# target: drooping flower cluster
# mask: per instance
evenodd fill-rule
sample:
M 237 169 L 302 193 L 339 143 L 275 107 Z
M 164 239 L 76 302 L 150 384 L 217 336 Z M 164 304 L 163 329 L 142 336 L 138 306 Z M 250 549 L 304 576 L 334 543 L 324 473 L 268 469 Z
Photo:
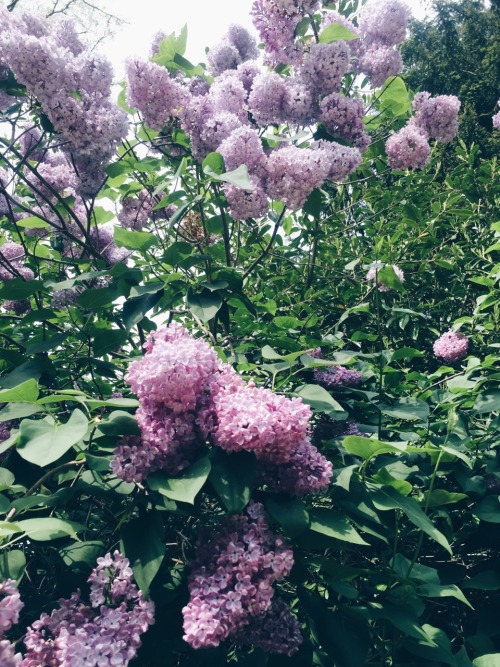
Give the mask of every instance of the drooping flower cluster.
M 118 143 L 125 137 L 127 130 L 126 116 L 110 99 L 112 76 L 111 67 L 107 60 L 84 50 L 74 31 L 69 28 L 68 22 L 62 22 L 53 29 L 51 23 L 26 14 L 17 15 L 2 9 L 0 13 L 0 59 L 13 73 L 17 81 L 25 85 L 29 93 L 37 98 L 62 142 L 63 151 L 71 156 L 79 176 L 79 189 L 84 194 L 93 194 L 104 179 L 103 168 L 110 160 Z
M 332 473 L 331 465 L 310 442 L 308 433 L 311 410 L 298 398 L 291 399 L 255 385 L 251 380 L 247 385 L 232 367 L 219 361 L 216 354 L 203 340 L 195 339 L 180 325 L 172 323 L 168 328 L 151 334 L 147 339 L 145 357 L 131 364 L 127 379 L 140 402 L 136 417 L 142 436 L 128 436 L 120 442 L 110 466 L 118 477 L 130 481 L 141 481 L 150 473 L 160 469 L 175 473 L 187 467 L 202 444 L 208 442 L 229 452 L 248 451 L 254 453 L 262 471 L 273 469 L 273 475 L 265 474 L 265 482 L 268 487 L 284 490 L 292 495 L 302 495 L 326 489 Z
M 375 262 L 375 265 L 370 268 L 366 276 L 367 280 L 371 281 L 378 286 L 378 290 L 381 292 L 388 292 L 391 288 L 384 284 L 379 280 L 378 273 L 384 266 L 381 262 Z M 391 267 L 398 278 L 402 283 L 405 280 L 404 273 L 397 265 L 391 265 Z
M 273 598 L 269 609 L 263 614 L 251 618 L 248 625 L 246 626 L 234 636 L 234 641 L 241 646 L 252 646 L 257 649 L 261 649 L 271 654 L 283 654 L 290 657 L 297 652 L 303 640 L 300 630 L 300 624 L 291 612 L 289 605 L 280 598 Z
M 314 368 L 314 378 L 318 383 L 330 388 L 356 387 L 362 382 L 362 373 L 353 369 L 348 369 L 343 366 L 330 366 L 332 367 L 320 368 Z
M 458 114 L 461 104 L 457 97 L 443 95 L 432 98 L 428 92 L 421 92 L 416 95 L 413 102 L 413 107 L 416 113 L 404 127 L 389 138 L 386 143 L 386 150 L 389 164 L 392 168 L 400 170 L 410 168 L 422 168 L 428 163 L 430 156 L 430 150 L 429 139 L 433 138 L 440 142 L 445 143 L 450 141 L 456 136 L 458 129 Z
M 493 115 L 492 120 L 493 128 L 500 130 L 500 110 L 495 114 Z M 500 108 L 500 99 L 497 103 L 497 107 L 498 105 Z
M 0 664 L 3 667 L 20 667 L 22 658 L 21 654 L 15 652 L 15 646 L 8 640 L 3 638 L 4 635 L 11 627 L 19 622 L 19 614 L 24 605 L 20 599 L 20 595 L 15 583 L 12 579 L 8 579 L 0 584 Z
M 21 245 L 11 241 L 8 241 L 0 247 L 0 282 L 7 282 L 16 278 L 27 280 L 33 280 L 35 276 L 31 269 L 23 264 L 25 253 L 24 249 Z M 6 301 L 1 305 L 5 310 L 12 311 L 18 315 L 23 314 L 31 309 L 30 301 L 25 299 L 24 300 Z
M 207 60 L 210 73 L 216 77 L 228 70 L 236 69 L 242 63 L 249 60 L 255 60 L 258 56 L 258 50 L 254 39 L 246 29 L 242 26 L 233 24 L 229 26 L 228 30 L 221 42 L 210 49 Z
M 434 343 L 433 348 L 434 354 L 448 362 L 454 362 L 462 359 L 467 355 L 469 344 L 469 339 L 463 334 L 451 330 L 441 335 Z
M 216 647 L 226 638 L 235 636 L 260 616 L 269 610 L 274 594 L 273 583 L 282 579 L 289 574 L 293 565 L 293 553 L 280 537 L 270 531 L 262 504 L 251 502 L 244 513 L 229 517 L 218 532 L 200 539 L 188 583 L 190 600 L 183 610 L 185 639 L 193 648 Z M 297 630 L 294 626 L 291 633 L 294 643 L 298 644 Z
M 136 655 L 141 643 L 140 637 L 154 621 L 154 603 L 143 599 L 142 594 L 132 580 L 132 571 L 127 560 L 116 550 L 113 556 L 109 554 L 97 560 L 97 565 L 88 579 L 90 586 L 90 606 L 82 601 L 78 591 L 69 598 L 60 600 L 59 605 L 50 615 L 44 614 L 29 627 L 24 641 L 27 651 L 21 665 L 27 667 L 51 666 L 56 667 L 79 667 L 83 665 L 106 667 L 127 666 Z

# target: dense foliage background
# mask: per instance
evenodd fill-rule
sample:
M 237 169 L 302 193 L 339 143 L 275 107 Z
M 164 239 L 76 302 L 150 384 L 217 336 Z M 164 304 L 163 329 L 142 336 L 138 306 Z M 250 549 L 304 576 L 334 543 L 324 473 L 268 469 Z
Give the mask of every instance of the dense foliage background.
M 231 214 L 223 185 L 248 186 L 246 170 L 227 170 L 219 152 L 193 158 L 189 136 L 175 118 L 154 131 L 121 91 L 118 105 L 127 116 L 128 136 L 107 159 L 92 167 L 106 172 L 98 191 L 80 196 L 44 177 L 43 160 L 22 148 L 28 128 L 36 128 L 35 150 L 53 148 L 61 138 L 43 105 L 9 72 L 2 80 L 2 94 L 13 99 L 3 111 L 1 229 L 0 399 L 4 441 L 0 446 L 0 579 L 16 579 L 25 606 L 20 621 L 7 635 L 22 653 L 25 629 L 86 583 L 97 558 L 118 548 L 130 561 L 138 587 L 156 605 L 155 623 L 143 636 L 138 657 L 129 664 L 144 667 L 243 665 L 247 667 L 316 666 L 494 667 L 500 664 L 500 532 L 500 462 L 498 456 L 500 421 L 500 298 L 498 136 L 490 124 L 499 92 L 498 6 L 467 0 L 439 4 L 433 23 L 417 24 L 403 48 L 405 70 L 374 91 L 347 73 L 342 91 L 362 99 L 372 141 L 359 167 L 343 182 L 323 181 L 295 211 L 272 199 L 267 216 L 238 221 Z M 204 442 L 191 464 L 173 476 L 163 469 L 139 482 L 122 481 L 109 468 L 119 442 L 140 433 L 134 415 L 139 402 L 125 379 L 131 362 L 141 359 L 147 335 L 174 321 L 179 322 L 247 380 L 290 397 L 299 397 L 313 409 L 309 432 L 312 443 L 334 466 L 329 489 L 295 498 L 256 477 L 256 456 L 248 451 L 230 453 Z M 182 610 L 189 601 L 188 582 L 200 535 L 224 525 L 227 516 L 243 512 L 251 499 L 264 505 L 272 530 L 294 550 L 294 569 L 275 587 L 298 621 L 304 641 L 294 655 L 278 655 L 229 638 L 217 647 L 192 649 L 183 639 Z M 460 96 L 462 124 L 457 139 L 445 146 L 435 144 L 425 169 L 397 171 L 388 168 L 384 140 L 408 121 L 415 90 Z M 164 38 L 154 61 L 180 80 L 207 75 L 185 59 L 185 34 Z M 292 124 L 270 123 L 262 141 L 269 151 L 284 141 L 305 148 L 314 139 L 332 140 L 321 123 L 302 136 Z M 433 341 L 450 329 L 469 337 L 468 356 L 448 363 L 433 353 Z M 332 367 L 359 371 L 362 380 L 354 386 L 329 384 L 319 372 Z M 295 37 L 306 39 L 322 26 L 306 15 Z M 358 2 L 340 2 L 334 7 L 347 17 L 357 15 Z M 22 246 L 22 256 L 8 257 L 2 247 L 12 241 Z M 125 212 L 136 221 L 149 201 L 144 224 L 124 225 Z M 384 292 L 366 274 L 373 267 Z

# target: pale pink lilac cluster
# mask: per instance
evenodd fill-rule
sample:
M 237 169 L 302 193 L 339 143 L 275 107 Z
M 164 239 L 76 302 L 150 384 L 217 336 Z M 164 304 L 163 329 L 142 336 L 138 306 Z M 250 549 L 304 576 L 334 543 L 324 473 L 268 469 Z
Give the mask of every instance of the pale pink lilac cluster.
M 12 626 L 18 623 L 20 612 L 24 605 L 20 598 L 19 592 L 15 583 L 12 579 L 8 579 L 0 584 L 0 665 L 3 667 L 18 667 L 21 665 L 22 657 L 21 653 L 16 653 L 14 644 L 8 640 L 3 638 L 4 634 L 10 630 Z
M 430 161 L 430 150 L 429 139 L 433 138 L 442 143 L 447 143 L 455 137 L 458 131 L 458 114 L 461 104 L 457 97 L 443 95 L 432 98 L 428 92 L 421 92 L 416 95 L 413 102 L 413 107 L 416 113 L 404 127 L 389 138 L 386 143 L 386 150 L 388 158 L 388 163 L 392 168 L 400 170 L 410 168 L 422 168 Z
M 378 277 L 378 272 L 382 269 L 384 265 L 380 262 L 376 262 L 375 265 L 370 268 L 365 278 L 377 285 L 380 292 L 388 292 L 391 288 L 381 282 Z M 404 272 L 396 265 L 390 265 L 399 280 L 404 283 L 405 279 Z
M 336 388 L 341 389 L 347 387 L 358 387 L 362 380 L 362 373 L 354 369 L 349 369 L 342 366 L 329 366 L 331 367 L 319 368 L 315 368 L 313 372 L 314 378 L 317 383 L 329 388 Z
M 188 580 L 190 600 L 183 610 L 184 624 L 184 640 L 195 648 L 216 647 L 224 640 L 241 632 L 255 619 L 269 610 L 274 594 L 273 583 L 282 579 L 290 573 L 293 565 L 293 552 L 280 537 L 270 531 L 263 507 L 260 503 L 251 502 L 243 513 L 228 517 L 216 533 L 203 535 L 198 543 L 195 560 L 191 564 L 192 570 Z
M 268 160 L 267 167 L 267 183 L 266 187 L 267 193 L 271 198 L 279 200 L 293 210 L 301 208 L 311 192 L 322 184 L 329 174 L 329 164 L 327 155 L 324 151 L 307 148 L 301 149 L 295 146 L 285 146 L 272 153 Z M 300 180 L 296 177 L 300 173 Z
M 11 241 L 6 241 L 0 248 L 0 282 L 8 282 L 16 278 L 28 281 L 35 278 L 33 271 L 23 263 L 25 258 L 25 253 L 24 249 L 21 245 Z M 22 300 L 8 300 L 3 302 L 2 306 L 5 310 L 14 312 L 17 315 L 21 315 L 31 310 L 31 304 L 27 298 Z
M 283 654 L 290 657 L 298 651 L 303 639 L 300 630 L 300 624 L 294 616 L 288 604 L 280 598 L 274 597 L 268 610 L 263 614 L 251 618 L 248 624 L 233 637 L 235 643 L 244 646 L 252 646 L 257 649 L 261 649 L 270 654 Z
M 493 115 L 492 120 L 493 128 L 499 130 L 500 130 L 500 110 L 495 114 Z M 498 100 L 497 104 L 500 108 L 500 100 Z
M 201 339 L 195 339 L 180 325 L 173 323 L 167 328 L 149 335 L 145 345 L 146 355 L 140 360 L 132 363 L 126 378 L 140 401 L 136 416 L 141 436 L 127 436 L 120 441 L 111 464 L 112 471 L 125 481 L 140 482 L 157 469 L 176 474 L 190 464 L 201 446 L 207 442 L 230 453 L 243 451 L 254 452 L 260 466 L 275 469 L 274 481 L 266 478 L 266 484 L 282 487 L 288 482 L 287 492 L 300 495 L 327 489 L 332 472 L 331 464 L 311 445 L 308 435 L 311 410 L 299 397 L 291 399 L 255 385 L 252 381 L 245 383 L 232 367 L 219 361 L 213 349 Z
M 367 148 L 370 143 L 370 139 L 364 128 L 362 121 L 364 114 L 364 107 L 362 101 L 356 98 L 350 98 L 337 93 L 333 93 L 322 99 L 320 106 L 320 112 L 319 119 L 325 126 L 329 134 L 351 141 L 353 145 L 363 151 Z
M 405 40 L 410 12 L 409 7 L 397 0 L 378 0 L 374 2 L 368 2 L 361 10 L 359 20 L 359 30 L 362 40 L 358 50 L 358 69 L 368 76 L 373 86 L 377 87 L 382 86 L 387 78 L 398 74 L 402 68 L 402 59 L 395 47 Z
M 154 199 L 146 189 L 142 189 L 137 195 L 125 197 L 122 201 L 122 207 L 118 215 L 118 219 L 121 225 L 126 229 L 141 231 L 153 214 L 153 209 L 156 203 Z
M 229 26 L 228 30 L 221 42 L 210 49 L 207 57 L 209 72 L 216 77 L 228 70 L 235 69 L 242 63 L 249 60 L 255 60 L 258 56 L 258 50 L 255 40 L 245 28 L 239 25 L 234 24 Z
M 443 334 L 434 342 L 433 347 L 434 354 L 448 362 L 454 362 L 462 359 L 467 355 L 469 344 L 469 338 L 463 334 L 450 330 Z
M 126 379 L 139 400 L 140 406 L 135 415 L 141 431 L 141 438 L 126 438 L 118 446 L 110 467 L 117 476 L 128 481 L 141 481 L 150 473 L 160 469 L 175 473 L 188 466 L 200 444 L 199 428 L 197 423 L 198 413 L 215 374 L 221 365 L 214 351 L 202 340 L 193 339 L 183 327 L 173 322 L 167 329 L 150 334 L 146 343 L 146 353 L 142 359 L 131 364 Z
M 97 566 L 88 579 L 90 586 L 90 605 L 83 602 L 78 591 L 69 598 L 60 600 L 59 605 L 50 615 L 44 614 L 28 628 L 24 641 L 27 650 L 20 667 L 81 667 L 85 665 L 98 665 L 102 667 L 126 667 L 136 656 L 141 643 L 140 637 L 154 621 L 154 602 L 145 600 L 132 579 L 133 574 L 127 559 L 116 550 L 113 555 L 109 554 L 97 560 Z
M 27 15 L 19 15 L 2 10 L 0 14 L 0 59 L 11 70 L 18 81 L 26 86 L 30 94 L 37 98 L 55 129 L 64 151 L 73 159 L 80 177 L 79 190 L 85 196 L 95 194 L 89 191 L 89 186 L 97 187 L 104 179 L 103 167 L 109 162 L 119 142 L 125 137 L 127 130 L 126 115 L 111 100 L 112 71 L 108 62 L 102 58 L 81 50 L 75 34 L 70 34 L 64 26 L 53 29 L 50 22 Z

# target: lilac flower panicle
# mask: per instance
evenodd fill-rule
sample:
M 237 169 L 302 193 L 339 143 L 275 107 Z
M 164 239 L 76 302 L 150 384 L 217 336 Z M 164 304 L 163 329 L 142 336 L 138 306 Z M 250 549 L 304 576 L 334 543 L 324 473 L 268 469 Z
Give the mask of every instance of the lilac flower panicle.
M 362 382 L 362 373 L 353 369 L 348 369 L 343 366 L 330 366 L 332 367 L 320 368 L 315 368 L 313 372 L 315 381 L 327 387 L 333 388 L 356 387 Z
M 269 206 L 269 201 L 261 179 L 250 174 L 250 180 L 253 186 L 252 190 L 245 190 L 229 184 L 225 184 L 223 188 L 228 203 L 231 216 L 236 220 L 244 220 L 260 218 L 268 212 Z
M 314 121 L 315 109 L 315 105 L 311 89 L 302 81 L 294 77 L 289 77 L 284 79 L 284 86 L 285 90 L 282 102 L 282 108 L 283 118 L 289 122 L 307 125 Z
M 259 54 L 256 42 L 253 36 L 249 33 L 247 29 L 240 25 L 232 24 L 228 27 L 227 36 L 228 40 L 234 45 L 237 50 L 242 63 L 249 60 L 254 60 L 258 58 Z
M 273 598 L 269 609 L 263 614 L 251 618 L 248 625 L 236 634 L 233 639 L 237 644 L 261 649 L 271 654 L 283 654 L 290 657 L 297 652 L 303 640 L 300 630 L 300 624 L 293 615 L 289 606 L 280 598 Z
M 283 105 L 286 92 L 286 88 L 283 78 L 274 72 L 264 72 L 255 77 L 248 101 L 250 110 L 256 122 L 260 125 L 264 126 L 270 124 L 282 122 L 284 115 Z
M 319 120 L 324 124 L 326 129 L 331 135 L 340 137 L 353 143 L 353 145 L 363 152 L 371 142 L 369 136 L 365 131 L 362 119 L 364 115 L 364 108 L 363 103 L 360 99 L 352 98 L 336 93 L 332 93 L 323 99 L 320 104 L 320 111 Z
M 368 77 L 374 87 L 381 87 L 389 76 L 396 76 L 402 71 L 403 65 L 401 54 L 392 47 L 381 44 L 374 44 L 366 48 L 361 49 L 358 62 L 358 69 Z
M 299 45 L 294 44 L 294 31 L 301 18 L 296 6 L 294 11 L 287 11 L 272 0 L 255 0 L 252 5 L 251 14 L 254 25 L 265 48 L 265 60 L 266 64 L 288 63 L 299 64 L 302 56 L 302 50 Z
M 172 117 L 178 117 L 187 100 L 187 94 L 183 87 L 174 79 L 170 75 L 167 69 L 155 63 L 136 60 L 129 60 L 126 67 L 127 75 L 127 101 L 129 105 L 138 109 L 142 113 L 147 124 L 154 130 L 161 130 L 163 126 L 167 124 Z
M 282 579 L 289 574 L 293 565 L 293 553 L 283 540 L 270 531 L 262 504 L 251 502 L 244 513 L 229 517 L 221 526 L 218 534 L 207 535 L 199 541 L 188 584 L 190 600 L 182 611 L 184 619 L 184 640 L 194 648 L 216 647 L 225 639 L 233 636 L 250 624 L 253 619 L 269 609 L 274 594 L 273 583 Z
M 394 169 L 399 170 L 419 168 L 424 168 L 430 159 L 430 147 L 427 134 L 418 126 L 414 123 L 410 122 L 400 130 L 389 137 L 386 143 L 386 151 L 388 159 L 388 164 Z
M 218 152 L 220 152 L 224 158 L 226 171 L 230 171 L 234 170 L 241 165 L 246 165 L 250 174 L 260 178 L 264 178 L 266 173 L 266 164 L 267 158 L 264 152 L 261 140 L 257 131 L 253 128 L 249 126 L 243 126 L 235 129 L 219 146 Z
M 434 354 L 448 362 L 454 362 L 462 359 L 467 355 L 469 344 L 469 339 L 463 334 L 450 330 L 443 334 L 434 342 L 433 347 Z
M 352 173 L 358 168 L 362 161 L 362 156 L 359 148 L 345 146 L 339 143 L 322 140 L 312 145 L 323 151 L 326 156 L 329 169 L 327 179 L 336 182 L 342 182 Z
M 267 179 L 266 190 L 269 197 L 281 201 L 292 210 L 296 210 L 302 207 L 313 190 L 321 185 L 327 177 L 329 172 L 329 167 L 327 155 L 323 151 L 306 148 L 300 149 L 294 146 L 286 146 L 273 152 L 267 161 Z M 300 181 L 296 177 L 296 173 L 300 173 Z
M 408 23 L 411 13 L 409 7 L 397 0 L 377 0 L 374 2 L 369 2 L 361 9 L 359 20 L 359 30 L 364 40 L 369 43 L 376 42 L 389 46 L 394 46 L 399 44 L 404 41 L 406 34 Z
M 336 92 L 340 89 L 343 76 L 350 70 L 350 49 L 346 42 L 339 40 L 328 44 L 320 43 L 313 45 L 304 58 L 303 64 L 300 70 L 300 75 L 303 81 L 320 96 L 327 95 L 331 93 Z
M 0 584 L 0 637 L 8 631 L 11 627 L 19 622 L 19 615 L 24 605 L 20 598 L 20 594 L 14 580 L 8 579 Z
M 496 129 L 500 130 L 500 111 L 498 111 L 494 116 L 493 114 L 492 120 L 493 128 Z M 496 106 L 500 106 L 500 100 L 499 99 Z
M 456 96 L 443 95 L 432 98 L 428 92 L 421 92 L 416 94 L 413 103 L 413 107 L 416 112 L 414 119 L 414 123 L 420 128 L 430 137 L 444 143 L 451 141 L 456 135 L 458 131 L 458 114 L 461 104 L 460 100 Z
M 75 593 L 68 599 L 59 600 L 59 608 L 54 610 L 50 615 L 44 614 L 29 627 L 25 637 L 26 654 L 21 666 L 26 667 L 54 666 L 79 667 L 94 665 L 101 667 L 126 667 L 136 655 L 141 643 L 140 637 L 154 621 L 154 606 L 152 602 L 144 600 L 141 593 L 132 581 L 132 571 L 127 560 L 116 551 L 98 560 L 98 564 L 89 577 L 91 606 L 87 605 L 81 600 L 79 592 Z
M 226 38 L 226 39 L 217 44 L 210 49 L 207 58 L 207 64 L 212 76 L 216 77 L 228 70 L 236 69 L 241 61 L 237 48 Z

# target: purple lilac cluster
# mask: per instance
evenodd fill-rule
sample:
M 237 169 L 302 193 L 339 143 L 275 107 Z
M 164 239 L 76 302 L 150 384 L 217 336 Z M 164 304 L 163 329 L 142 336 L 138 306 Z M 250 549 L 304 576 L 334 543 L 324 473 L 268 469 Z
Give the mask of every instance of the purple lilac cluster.
M 300 630 L 300 624 L 292 613 L 289 605 L 283 599 L 274 597 L 269 608 L 265 613 L 251 618 L 248 624 L 233 637 L 234 642 L 242 646 L 252 646 L 257 649 L 261 649 L 270 654 L 283 654 L 290 657 L 297 652 L 303 640 Z
M 68 31 L 64 24 L 53 29 L 50 22 L 24 14 L 18 16 L 2 10 L 0 14 L 0 60 L 11 70 L 18 81 L 26 86 L 30 94 L 37 98 L 62 141 L 64 152 L 70 155 L 79 175 L 79 191 L 85 195 L 95 194 L 91 190 L 98 186 L 104 179 L 103 167 L 109 162 L 119 142 L 125 137 L 127 130 L 126 115 L 111 100 L 112 71 L 109 62 L 103 58 L 83 50 L 75 34 Z
M 23 264 L 25 253 L 24 249 L 21 245 L 11 241 L 6 241 L 0 248 L 0 282 L 7 282 L 15 278 L 19 278 L 28 281 L 34 279 L 34 274 L 32 270 Z M 12 311 L 17 315 L 21 315 L 27 313 L 31 308 L 30 300 L 26 300 L 5 301 L 1 306 L 8 311 Z
M 500 130 L 500 110 L 495 114 L 493 115 L 492 120 L 493 128 L 499 130 Z M 497 104 L 500 108 L 500 100 L 498 100 Z
M 97 560 L 97 566 L 88 579 L 90 586 L 90 605 L 82 601 L 78 591 L 69 598 L 60 600 L 59 605 L 50 615 L 44 614 L 28 628 L 24 642 L 27 650 L 20 667 L 36 667 L 52 665 L 56 667 L 79 667 L 83 665 L 97 665 L 105 667 L 127 666 L 136 655 L 141 643 L 140 637 L 154 621 L 154 603 L 143 599 L 142 594 L 132 580 L 132 571 L 127 560 L 116 550 L 113 556 L 109 554 Z
M 308 433 L 311 410 L 299 397 L 291 399 L 255 385 L 252 381 L 245 383 L 232 367 L 219 361 L 213 349 L 202 340 L 194 338 L 181 326 L 174 322 L 167 328 L 150 334 L 145 345 L 146 355 L 130 365 L 127 380 L 140 401 L 136 416 L 141 436 L 127 436 L 120 441 L 110 467 L 117 476 L 127 481 L 140 482 L 157 469 L 176 473 L 188 466 L 201 445 L 206 441 L 229 452 L 247 451 L 254 452 L 262 469 L 272 470 L 274 474 L 266 476 L 266 484 L 286 491 L 292 495 L 302 495 L 327 489 L 332 472 L 331 465 L 310 442 Z
M 10 630 L 12 626 L 19 622 L 19 614 L 24 605 L 20 599 L 20 595 L 15 583 L 12 579 L 8 579 L 0 584 L 0 664 L 3 667 L 20 667 L 22 659 L 21 654 L 15 652 L 15 646 L 8 640 L 3 638 L 4 634 Z
M 235 69 L 242 63 L 249 60 L 255 60 L 258 56 L 258 51 L 256 41 L 245 28 L 239 25 L 229 25 L 228 31 L 220 43 L 211 48 L 208 54 L 208 67 L 211 74 L 216 77 L 226 71 Z
M 359 20 L 359 32 L 362 39 L 358 54 L 358 69 L 368 76 L 373 86 L 378 87 L 382 85 L 389 76 L 397 75 L 402 70 L 402 59 L 395 47 L 404 41 L 410 14 L 409 8 L 397 0 L 380 0 L 367 3 L 361 10 Z
M 362 380 L 362 373 L 353 369 L 348 369 L 343 366 L 330 366 L 332 367 L 320 368 L 315 368 L 313 372 L 315 381 L 324 386 L 330 388 L 336 388 L 341 389 L 347 387 L 358 387 Z
M 160 469 L 175 473 L 188 466 L 199 445 L 198 412 L 201 408 L 205 395 L 220 365 L 217 355 L 204 341 L 193 339 L 183 327 L 173 322 L 167 329 L 150 334 L 145 346 L 147 352 L 142 359 L 132 363 L 126 379 L 139 400 L 140 406 L 136 414 L 142 437 L 125 438 L 116 449 L 111 468 L 117 476 L 128 481 L 141 481 L 151 472 Z
M 69 306 L 76 306 L 78 297 L 83 291 L 83 287 L 74 287 L 76 288 L 71 288 L 59 290 L 54 292 L 51 301 L 51 307 L 58 310 L 62 310 L 67 308 Z
M 388 292 L 391 288 L 385 285 L 379 280 L 378 275 L 378 271 L 385 266 L 380 262 L 376 262 L 375 265 L 370 268 L 365 278 L 377 285 L 380 292 Z M 396 265 L 391 265 L 391 267 L 398 278 L 401 282 L 405 282 L 404 272 Z
M 216 534 L 204 535 L 198 544 L 196 555 L 188 581 L 190 601 L 183 609 L 185 640 L 194 648 L 216 647 L 225 639 L 243 631 L 252 622 L 269 610 L 274 594 L 273 583 L 282 579 L 290 573 L 293 565 L 293 552 L 284 542 L 282 538 L 273 534 L 270 530 L 263 507 L 260 503 L 251 502 L 243 513 L 229 517 Z
M 469 344 L 469 339 L 463 334 L 451 330 L 441 335 L 434 343 L 433 348 L 434 354 L 448 362 L 454 362 L 462 359 L 467 355 Z
M 440 142 L 447 143 L 455 137 L 458 131 L 458 114 L 461 104 L 457 97 L 444 95 L 432 98 L 428 92 L 423 92 L 416 94 L 413 103 L 413 108 L 416 113 L 404 127 L 389 138 L 386 143 L 386 150 L 389 164 L 392 168 L 400 170 L 410 168 L 423 168 L 428 162 L 430 158 L 430 150 L 429 139 L 435 139 Z

